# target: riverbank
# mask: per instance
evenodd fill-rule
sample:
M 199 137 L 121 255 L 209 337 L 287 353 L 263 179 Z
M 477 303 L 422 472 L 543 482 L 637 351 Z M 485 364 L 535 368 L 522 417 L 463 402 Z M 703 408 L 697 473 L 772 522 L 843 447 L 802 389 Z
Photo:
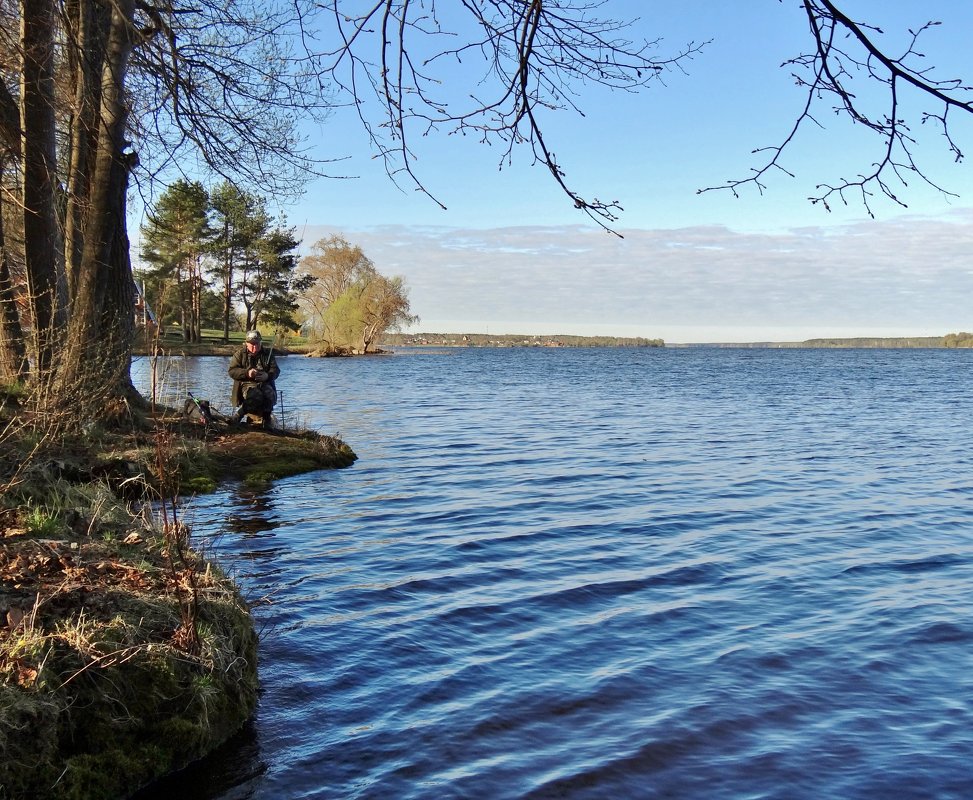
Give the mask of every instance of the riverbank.
M 226 343 L 214 341 L 204 341 L 196 343 L 185 342 L 180 340 L 169 340 L 156 344 L 149 345 L 137 344 L 133 349 L 133 356 L 149 357 L 156 353 L 161 356 L 222 356 L 228 358 L 241 347 L 240 343 Z M 273 351 L 276 356 L 299 356 L 323 358 L 337 358 L 364 355 L 372 356 L 387 353 L 382 348 L 370 351 L 366 354 L 320 350 L 317 345 L 311 345 L 310 343 L 289 341 L 286 345 L 274 346 Z
M 309 432 L 262 431 L 192 423 L 174 411 L 118 419 L 111 425 L 91 425 L 82 433 L 41 432 L 12 394 L 0 397 L 0 441 L 5 457 L 0 470 L 0 744 L 0 798 L 120 798 L 206 754 L 240 728 L 253 712 L 257 694 L 257 637 L 247 601 L 223 570 L 192 546 L 191 532 L 181 518 L 177 496 L 212 490 L 227 480 L 258 484 L 309 470 L 349 466 L 357 457 L 340 439 Z

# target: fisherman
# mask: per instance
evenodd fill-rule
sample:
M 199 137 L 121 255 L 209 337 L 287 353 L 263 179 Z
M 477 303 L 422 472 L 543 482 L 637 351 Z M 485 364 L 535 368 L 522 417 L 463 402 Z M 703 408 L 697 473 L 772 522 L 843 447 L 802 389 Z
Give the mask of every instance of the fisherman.
M 227 372 L 233 380 L 232 401 L 234 407 L 240 406 L 231 418 L 231 424 L 239 424 L 247 414 L 261 416 L 262 427 L 268 430 L 271 426 L 271 414 L 277 400 L 277 393 L 275 383 L 280 371 L 272 350 L 263 349 L 261 334 L 256 330 L 249 330 L 246 335 L 244 347 L 234 353 Z

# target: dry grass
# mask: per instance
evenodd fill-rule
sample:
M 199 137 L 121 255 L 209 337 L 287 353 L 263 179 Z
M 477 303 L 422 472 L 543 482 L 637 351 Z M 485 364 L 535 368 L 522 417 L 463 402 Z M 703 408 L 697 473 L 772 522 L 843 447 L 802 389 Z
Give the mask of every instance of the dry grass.
M 98 798 L 123 796 L 154 778 L 205 753 L 240 726 L 251 713 L 256 697 L 256 637 L 248 610 L 232 583 L 214 566 L 188 550 L 189 563 L 174 571 L 164 537 L 134 530 L 121 540 L 69 534 L 60 539 L 40 539 L 23 530 L 7 529 L 0 553 L 4 615 L 0 629 L 0 744 L 5 756 L 0 766 L 0 797 Z M 191 581 L 197 593 L 192 637 L 188 637 L 183 601 Z
M 307 432 L 268 432 L 193 424 L 176 411 L 161 409 L 151 415 L 139 407 L 106 405 L 107 417 L 94 421 L 45 412 L 19 390 L 0 390 L 0 600 L 0 792 L 0 800 L 19 796 L 92 800 L 124 796 L 162 774 L 203 755 L 234 732 L 250 716 L 256 700 L 256 635 L 248 609 L 233 582 L 192 547 L 191 532 L 181 520 L 177 496 L 212 490 L 222 479 L 262 482 L 308 470 L 348 466 L 356 456 L 340 439 Z

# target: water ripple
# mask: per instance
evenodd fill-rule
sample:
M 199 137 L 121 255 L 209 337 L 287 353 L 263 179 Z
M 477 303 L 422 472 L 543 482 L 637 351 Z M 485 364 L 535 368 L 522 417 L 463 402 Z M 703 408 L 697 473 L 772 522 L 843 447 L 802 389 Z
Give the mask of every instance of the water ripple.
M 261 494 L 241 489 L 193 503 L 193 525 L 229 563 L 251 596 L 261 596 L 263 694 L 253 727 L 201 771 L 222 781 L 190 776 L 163 790 L 199 798 L 707 798 L 964 798 L 973 796 L 973 482 L 973 431 L 955 405 L 971 395 L 973 352 L 687 350 L 469 351 L 374 359 L 284 361 L 284 380 L 292 404 L 323 430 L 341 430 L 361 457 L 352 469 L 294 477 Z M 224 382 L 225 363 L 199 360 L 179 365 L 197 396 Z

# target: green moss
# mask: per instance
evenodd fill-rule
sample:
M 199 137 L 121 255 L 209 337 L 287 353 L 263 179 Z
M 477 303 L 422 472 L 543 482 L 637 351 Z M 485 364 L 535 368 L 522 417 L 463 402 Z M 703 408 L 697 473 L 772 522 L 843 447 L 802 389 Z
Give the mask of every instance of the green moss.
M 56 797 L 60 800 L 96 800 L 124 797 L 158 776 L 166 763 L 167 755 L 165 750 L 149 746 L 110 747 L 97 754 L 82 754 L 70 760 L 60 779 L 47 796 Z
M 174 599 L 130 598 L 113 618 L 96 624 L 79 618 L 61 624 L 57 632 L 46 637 L 51 649 L 43 658 L 49 691 L 39 691 L 37 686 L 0 685 L 0 740 L 5 758 L 0 759 L 0 798 L 43 797 L 52 800 L 96 800 L 124 797 L 154 779 L 208 753 L 242 726 L 254 709 L 257 691 L 256 658 L 257 638 L 247 608 L 218 572 L 210 569 L 205 580 L 223 596 L 199 603 L 200 651 L 192 656 L 162 640 L 180 619 Z
M 263 485 L 276 479 L 321 469 L 343 468 L 352 465 L 357 457 L 349 446 L 337 438 L 310 433 L 298 434 L 286 434 L 279 432 L 273 435 L 262 432 L 246 432 L 235 435 L 213 445 L 210 450 L 213 460 L 221 478 L 239 479 L 250 485 Z
M 50 786 L 57 778 L 55 767 L 58 749 L 57 718 L 62 709 L 54 699 L 43 693 L 25 691 L 16 685 L 0 684 L 0 752 L 4 753 L 0 761 L 0 798 L 24 798 L 45 796 L 32 790 L 36 786 Z
M 181 486 L 181 493 L 198 494 L 209 494 L 215 492 L 217 485 L 216 480 L 208 476 L 195 476 L 184 482 Z

